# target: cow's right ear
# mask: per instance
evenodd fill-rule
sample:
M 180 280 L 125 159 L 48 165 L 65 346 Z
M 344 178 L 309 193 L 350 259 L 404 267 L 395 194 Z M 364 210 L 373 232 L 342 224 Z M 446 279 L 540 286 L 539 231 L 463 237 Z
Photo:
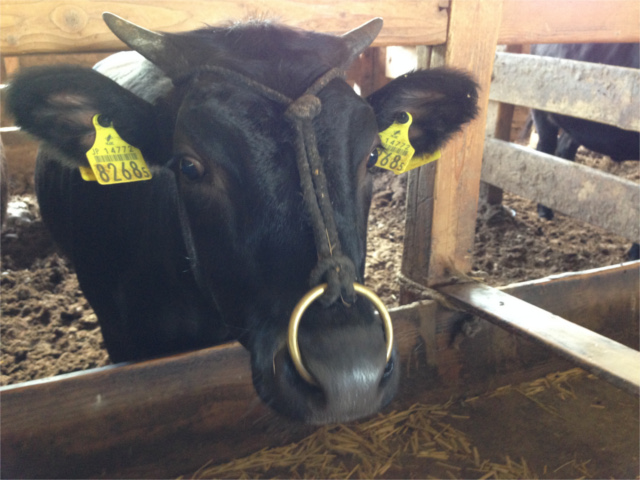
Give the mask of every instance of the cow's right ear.
M 119 135 L 130 144 L 150 153 L 154 152 L 158 137 L 153 105 L 146 102 L 105 76 L 90 69 L 74 66 L 51 66 L 28 69 L 17 75 L 10 84 L 7 94 L 6 106 L 13 115 L 18 126 L 54 147 L 75 163 L 86 165 L 86 152 L 94 145 L 95 131 L 92 122 L 93 115 L 101 114 L 110 119 Z
M 386 129 L 403 113 L 408 112 L 413 116 L 413 122 L 409 131 L 410 140 L 418 155 L 425 153 L 433 153 L 466 123 L 473 119 L 477 114 L 478 86 L 471 76 L 463 72 L 445 68 L 435 68 L 430 70 L 415 71 L 396 78 L 366 98 L 374 109 L 380 132 Z

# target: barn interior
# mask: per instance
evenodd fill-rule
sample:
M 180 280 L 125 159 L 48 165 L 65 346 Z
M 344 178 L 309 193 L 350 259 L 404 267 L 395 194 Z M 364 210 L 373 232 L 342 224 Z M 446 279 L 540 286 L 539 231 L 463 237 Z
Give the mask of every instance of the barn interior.
M 2 230 L 0 393 L 2 478 L 222 478 L 639 478 L 639 261 L 626 261 L 630 245 L 640 239 L 640 171 L 637 159 L 620 162 L 581 147 L 574 164 L 536 153 L 528 122 L 530 108 L 551 110 L 640 131 L 640 98 L 628 85 L 640 84 L 637 70 L 583 67 L 561 62 L 529 64 L 529 44 L 639 41 L 640 5 L 634 0 L 618 0 L 612 5 L 582 0 L 561 4 L 546 0 L 458 0 L 421 2 L 297 3 L 294 12 L 286 2 L 268 2 L 268 10 L 291 25 L 338 33 L 378 15 L 385 18 L 383 33 L 350 70 L 349 80 L 364 96 L 410 69 L 446 65 L 472 70 L 482 86 L 481 117 L 442 151 L 443 159 L 402 176 L 375 172 L 366 279 L 390 308 L 402 361 L 403 381 L 396 401 L 378 416 L 354 424 L 311 428 L 285 421 L 260 403 L 253 391 L 247 353 L 235 344 L 129 365 L 110 365 L 95 314 L 79 288 L 71 263 L 58 253 L 39 216 L 32 188 L 37 143 L 14 127 L 12 119 L 2 114 L 0 132 L 8 165 L 1 193 L 9 193 L 9 207 Z M 40 13 L 20 0 L 4 0 L 0 12 L 4 23 L 0 40 L 3 85 L 20 69 L 42 64 L 71 63 L 88 66 L 123 47 L 98 19 L 112 5 L 86 0 L 47 3 Z M 263 1 L 231 6 L 226 2 L 147 2 L 123 1 L 120 14 L 151 29 L 180 31 L 247 15 L 264 7 Z M 536 204 L 543 201 L 557 212 L 552 221 L 538 218 Z M 591 78 L 592 91 L 566 87 L 571 80 Z M 506 315 L 500 307 L 515 302 L 516 316 Z M 562 333 L 537 325 L 562 325 Z M 619 104 L 638 104 L 621 113 Z M 434 299 L 434 292 L 447 298 L 446 304 Z M 606 80 L 605 96 L 596 94 Z M 549 85 L 549 97 L 537 94 Z

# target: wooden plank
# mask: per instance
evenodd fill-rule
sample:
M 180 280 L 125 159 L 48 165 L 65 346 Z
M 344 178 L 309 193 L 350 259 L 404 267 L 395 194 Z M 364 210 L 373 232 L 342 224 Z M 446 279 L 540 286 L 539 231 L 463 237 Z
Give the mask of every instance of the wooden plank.
M 8 191 L 10 195 L 33 193 L 34 183 L 35 160 L 38 149 L 38 143 L 34 138 L 15 127 L 0 127 L 0 136 L 4 145 L 4 154 L 6 162 L 6 169 L 8 185 Z
M 610 0 L 604 1 L 582 0 L 505 0 L 498 41 L 501 44 L 530 44 L 543 43 L 636 42 L 640 41 L 640 3 L 636 0 Z
M 356 59 L 347 72 L 347 81 L 351 86 L 358 85 L 359 89 L 359 93 L 362 97 L 366 97 L 388 83 L 389 81 L 385 74 L 385 60 L 386 56 L 384 47 L 373 47 L 365 50 L 365 52 Z
M 541 343 L 556 353 L 605 380 L 634 395 L 640 396 L 640 352 L 623 345 L 535 306 L 494 288 L 481 284 L 467 283 L 443 287 L 439 290 L 463 305 L 465 309 L 508 330 Z
M 638 316 L 640 312 L 640 260 L 621 264 L 576 272 L 568 272 L 501 287 L 499 290 L 591 330 L 613 339 L 618 342 L 635 349 L 640 347 L 638 336 Z M 625 333 L 623 324 L 616 325 L 618 316 L 623 317 L 628 314 L 631 330 Z
M 148 0 L 112 2 L 104 1 L 76 0 L 66 3 L 54 1 L 20 0 L 4 0 L 0 5 L 0 49 L 5 55 L 81 51 L 113 51 L 123 48 L 108 32 L 100 18 L 102 11 L 112 11 L 148 28 L 166 31 L 181 31 L 201 27 L 206 22 L 210 24 L 245 18 L 251 15 L 267 14 L 284 22 L 304 28 L 343 33 L 357 24 L 376 16 L 384 17 L 386 25 L 376 45 L 392 45 L 439 44 L 445 41 L 447 24 L 446 1 L 440 0 L 381 2 L 371 0 L 346 3 L 330 0 L 312 4 L 298 0 L 232 2 L 213 0 L 205 2 L 193 1 Z M 596 2 L 592 0 L 567 0 L 560 2 L 553 0 L 506 0 L 502 12 L 498 41 L 503 44 L 526 43 L 595 42 L 627 42 L 638 41 L 640 28 L 637 21 L 640 7 L 636 0 L 616 0 L 605 2 Z
M 432 162 L 408 172 L 406 203 L 405 232 L 401 271 L 404 276 L 420 284 L 426 283 L 425 277 L 429 266 L 429 256 L 431 249 L 431 233 L 433 217 L 434 187 L 436 174 L 437 162 Z M 444 62 L 445 46 L 432 47 L 428 55 L 416 55 L 416 69 L 428 69 L 432 66 L 441 66 Z M 407 288 L 403 283 L 400 290 L 400 304 L 408 304 L 420 299 L 419 294 L 411 288 Z
M 482 180 L 508 191 L 543 204 L 568 216 L 600 227 L 634 241 L 640 240 L 640 185 L 629 180 L 619 177 L 522 146 L 494 139 L 487 139 L 485 143 Z
M 448 18 L 443 0 L 398 0 L 394 2 L 382 2 L 370 0 L 351 2 L 328 0 L 310 2 L 295 0 L 229 2 L 224 0 L 196 1 L 151 0 L 113 1 L 75 0 L 64 3 L 54 0 L 3 0 L 0 7 L 0 50 L 6 55 L 20 55 L 34 53 L 97 51 L 115 51 L 124 47 L 108 29 L 100 17 L 104 11 L 109 11 L 151 30 L 177 32 L 259 16 L 271 17 L 291 26 L 312 30 L 342 34 L 375 17 L 383 17 L 386 25 L 374 45 L 438 44 L 445 42 Z
M 492 130 L 488 135 L 501 140 L 509 141 L 511 138 L 511 130 L 515 108 L 515 105 L 506 103 L 498 103 L 496 109 L 494 120 L 488 112 L 487 119 L 487 126 L 484 133 L 487 134 L 487 130 Z M 490 205 L 499 205 L 502 203 L 503 193 L 501 189 L 485 182 L 481 182 L 479 200 L 480 204 L 484 203 Z M 522 53 L 523 48 L 522 45 L 507 45 L 506 51 L 510 53 Z M 492 105 L 493 101 L 490 100 L 488 110 L 492 112 Z M 493 124 L 489 125 L 490 121 Z
M 492 79 L 490 98 L 497 101 L 588 119 L 630 130 L 640 131 L 640 70 L 585 62 L 532 55 L 521 55 L 497 52 Z
M 430 253 L 431 251 L 434 196 L 437 161 L 408 172 L 406 206 L 405 231 L 401 271 L 404 276 L 419 284 L 426 284 L 426 275 L 429 270 Z M 404 304 L 412 302 L 419 298 L 410 290 L 402 288 L 400 294 L 400 303 Z
M 126 469 L 133 478 L 141 478 L 130 469 L 143 468 L 156 461 L 155 476 L 175 475 L 193 468 L 178 452 L 185 442 L 192 448 L 198 444 L 192 440 L 205 441 L 206 432 L 232 430 L 224 436 L 225 441 L 215 445 L 218 458 L 231 458 L 259 445 L 243 435 L 233 437 L 233 427 L 250 430 L 250 425 L 266 414 L 266 408 L 256 402 L 252 389 L 248 353 L 237 345 L 232 347 L 214 348 L 154 361 L 96 369 L 88 373 L 64 375 L 43 381 L 2 388 L 2 478 L 30 478 L 46 476 L 53 478 L 86 478 L 98 476 L 111 477 Z M 192 453 L 203 464 L 208 460 L 196 447 Z M 175 442 L 177 451 L 167 448 L 167 442 Z M 183 439 L 186 431 L 193 438 Z M 162 447 L 156 444 L 162 439 Z
M 143 478 L 164 478 L 188 475 L 209 461 L 218 462 L 235 458 L 267 446 L 282 445 L 301 437 L 310 430 L 273 414 L 257 399 L 252 385 L 248 353 L 237 344 L 229 347 L 217 347 L 140 363 L 108 367 L 0 388 L 2 402 L 1 433 L 1 473 L 3 478 Z M 461 317 L 431 300 L 392 310 L 403 374 L 402 392 L 418 395 L 423 399 L 476 394 L 509 382 L 525 381 L 568 366 L 565 362 L 549 356 L 546 350 L 487 323 L 476 336 L 459 338 Z M 640 261 L 616 267 L 529 282 L 507 288 L 509 292 L 594 330 L 609 334 L 618 340 L 637 344 L 637 328 Z
M 550 355 L 547 348 L 488 322 L 483 322 L 472 337 L 460 334 L 461 326 L 469 318 L 459 312 L 451 312 L 435 302 L 422 302 L 394 310 L 394 323 L 398 332 L 399 349 L 403 359 L 403 374 L 408 378 L 402 382 L 408 392 L 425 387 L 429 394 L 442 398 L 453 396 L 473 396 L 502 385 L 530 380 L 554 371 L 571 368 L 571 363 L 558 356 Z M 638 316 L 640 312 L 640 261 L 581 272 L 568 273 L 499 288 L 504 292 L 632 348 L 638 349 Z
M 3 85 L 7 83 L 7 79 L 11 77 L 19 68 L 19 61 L 17 57 L 10 57 L 2 56 L 1 60 L 0 77 L 0 85 Z
M 447 66 L 471 71 L 480 85 L 478 117 L 453 138 L 442 151 L 442 157 L 437 163 L 434 199 L 434 214 L 431 232 L 432 237 L 429 255 L 429 270 L 413 280 L 425 284 L 432 285 L 446 282 L 458 272 L 467 273 L 471 267 L 471 255 L 474 238 L 485 126 L 489 95 L 487 87 L 490 83 L 502 5 L 502 0 L 454 0 L 452 4 L 449 34 L 446 47 L 445 62 Z M 405 249 L 414 247 L 405 243 Z M 478 31 L 482 32 L 481 36 L 476 35 Z

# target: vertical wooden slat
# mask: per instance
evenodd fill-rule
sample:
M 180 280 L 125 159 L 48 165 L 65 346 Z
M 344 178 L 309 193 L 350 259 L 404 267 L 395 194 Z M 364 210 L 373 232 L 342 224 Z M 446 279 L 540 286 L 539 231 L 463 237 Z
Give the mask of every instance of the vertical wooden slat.
M 405 230 L 404 244 L 401 271 L 404 276 L 420 284 L 425 284 L 424 279 L 429 266 L 429 255 L 431 244 L 431 233 L 433 217 L 433 196 L 436 168 L 436 161 L 408 172 Z M 402 282 L 400 292 L 400 304 L 404 305 L 417 301 L 420 297 L 420 293 Z
M 407 210 L 402 267 L 402 274 L 419 284 L 430 285 L 444 282 L 450 271 L 466 272 L 471 266 L 470 253 L 473 243 L 480 178 L 481 161 L 490 83 L 502 5 L 502 0 L 453 0 L 448 41 L 444 48 L 434 46 L 430 64 L 419 64 L 420 69 L 444 64 L 472 72 L 481 86 L 479 102 L 480 111 L 476 120 L 464 128 L 463 132 L 455 137 L 443 151 L 441 160 L 409 172 L 407 192 Z M 415 300 L 410 291 L 402 290 L 400 296 L 401 303 L 408 303 Z M 483 35 L 476 35 L 481 30 Z
M 433 162 L 408 172 L 404 245 L 401 272 L 406 277 L 420 283 L 428 269 L 431 240 L 431 230 L 433 214 L 433 194 L 437 162 Z M 444 54 L 442 46 L 430 48 L 418 55 L 417 62 L 417 69 L 428 69 L 432 64 L 437 65 L 444 63 Z M 404 305 L 417 301 L 420 297 L 418 292 L 402 283 L 400 291 L 400 304 Z
M 434 197 L 434 213 L 431 234 L 429 269 L 425 278 L 415 280 L 432 285 L 444 283 L 457 272 L 465 273 L 470 270 L 475 227 L 485 126 L 491 76 L 502 10 L 502 0 L 453 0 L 452 5 L 445 59 L 446 66 L 471 71 L 481 86 L 479 98 L 479 116 L 460 133 L 443 149 L 442 158 L 438 161 Z
M 493 134 L 494 138 L 507 141 L 511 141 L 511 129 L 514 115 L 515 105 L 504 103 L 499 103 Z M 480 189 L 480 202 L 484 202 L 490 205 L 498 205 L 502 203 L 503 193 L 502 189 L 483 182 L 481 182 Z M 506 51 L 512 53 L 522 53 L 523 49 L 522 45 L 507 45 Z
M 364 52 L 352 66 L 348 73 L 347 82 L 359 84 L 361 96 L 365 97 L 382 87 L 390 80 L 385 76 L 386 64 L 386 47 L 371 47 Z
M 7 79 L 11 77 L 20 67 L 19 62 L 19 57 L 11 56 L 13 57 L 2 56 L 2 68 L 0 72 L 0 83 L 3 84 L 7 82 Z

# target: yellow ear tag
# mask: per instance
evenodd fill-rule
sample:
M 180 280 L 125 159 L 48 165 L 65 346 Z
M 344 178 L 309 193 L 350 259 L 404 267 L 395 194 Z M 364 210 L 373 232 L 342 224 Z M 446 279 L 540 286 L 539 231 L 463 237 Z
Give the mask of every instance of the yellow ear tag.
M 439 150 L 431 154 L 425 154 L 414 157 L 415 151 L 409 140 L 409 129 L 412 123 L 412 117 L 410 113 L 406 112 L 407 119 L 403 124 L 399 121 L 394 122 L 391 126 L 379 134 L 382 144 L 378 159 L 375 166 L 393 171 L 397 175 L 401 174 L 430 162 L 434 161 L 440 158 L 441 154 Z
M 87 181 L 96 181 L 101 184 L 106 185 L 142 181 L 151 179 L 152 175 L 139 149 L 129 144 L 121 138 L 111 124 L 105 127 L 99 123 L 99 115 L 94 115 L 93 124 L 96 131 L 95 141 L 92 147 L 86 154 L 91 168 L 85 167 L 79 167 L 82 178 Z
M 79 169 L 82 179 L 86 181 L 97 181 L 97 180 L 95 176 L 91 167 L 81 166 L 80 165 Z

